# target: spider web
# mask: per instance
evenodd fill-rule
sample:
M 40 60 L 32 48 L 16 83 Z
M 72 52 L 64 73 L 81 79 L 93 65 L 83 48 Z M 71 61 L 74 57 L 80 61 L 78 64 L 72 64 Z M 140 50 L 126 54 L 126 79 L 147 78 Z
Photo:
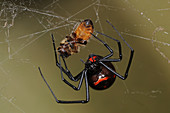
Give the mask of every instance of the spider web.
M 45 112 L 42 110 L 36 110 L 37 108 L 30 110 L 25 106 L 32 104 L 28 102 L 24 107 L 25 98 L 22 94 L 28 93 L 27 97 L 32 96 L 31 98 L 35 99 L 35 105 L 39 104 L 40 98 L 36 98 L 39 94 L 49 91 L 47 90 L 36 93 L 36 90 L 45 86 L 38 74 L 37 67 L 41 65 L 44 70 L 49 66 L 53 67 L 51 73 L 50 70 L 45 72 L 46 76 L 53 75 L 60 72 L 55 71 L 56 69 L 52 63 L 54 63 L 50 35 L 52 32 L 55 36 L 56 44 L 62 40 L 67 35 L 71 32 L 76 22 L 90 17 L 94 22 L 95 30 L 117 37 L 116 32 L 111 29 L 111 27 L 106 24 L 105 20 L 111 21 L 125 38 L 135 50 L 135 56 L 138 56 L 138 50 L 144 46 L 142 45 L 148 44 L 148 47 L 152 54 L 155 54 L 161 62 L 163 61 L 166 66 L 169 66 L 170 60 L 170 56 L 168 49 L 170 48 L 169 31 L 168 27 L 169 23 L 157 22 L 168 14 L 170 9 L 166 4 L 170 4 L 170 1 L 164 1 L 162 7 L 154 6 L 150 9 L 148 5 L 146 9 L 140 7 L 140 1 L 133 2 L 129 0 L 122 0 L 118 2 L 109 0 L 104 1 L 100 0 L 88 0 L 82 3 L 77 0 L 68 1 L 64 0 L 51 0 L 47 1 L 37 0 L 39 1 L 31 0 L 0 0 L 0 54 L 1 52 L 0 61 L 0 105 L 2 105 L 0 108 L 1 112 L 25 113 L 34 111 L 41 112 Z M 120 93 L 124 92 L 122 95 L 123 99 L 121 105 L 127 103 L 129 100 L 125 97 L 137 96 L 137 98 L 148 98 L 152 99 L 159 98 L 166 91 L 163 89 L 164 85 L 157 87 L 156 81 L 152 87 L 144 88 L 146 86 L 140 86 L 140 90 L 131 84 L 134 84 L 133 77 L 141 71 L 133 71 L 132 69 L 139 70 L 143 70 L 142 66 L 146 65 L 148 64 L 141 64 L 137 69 L 133 67 L 130 69 L 131 83 L 124 81 L 117 81 L 118 88 L 114 89 Z M 72 67 L 73 72 L 77 72 L 77 70 L 82 70 L 83 66 L 78 67 L 73 65 L 71 61 L 82 58 L 86 60 L 88 54 L 95 52 L 101 54 L 108 53 L 104 51 L 106 49 L 100 50 L 95 46 L 103 46 L 95 40 L 91 39 L 87 47 L 83 48 L 81 53 L 70 59 L 73 59 L 67 64 Z M 119 73 L 124 73 L 129 55 L 129 51 L 124 42 L 119 39 L 124 50 L 123 53 L 123 66 L 119 63 L 114 65 Z M 55 110 L 58 108 L 60 112 L 70 112 L 65 107 L 59 106 Z M 113 47 L 117 48 L 117 45 L 111 45 L 112 43 L 104 37 L 104 41 Z M 141 58 L 136 58 L 132 64 L 137 61 L 142 62 Z M 150 72 L 141 72 L 143 73 L 152 74 L 151 70 Z M 54 85 L 56 90 L 61 87 Z M 48 111 L 52 110 L 53 104 L 52 107 L 47 108 Z M 114 50 L 116 55 L 118 55 L 118 50 Z M 135 16 L 132 20 L 128 16 Z M 45 65 L 42 61 L 49 62 Z M 51 80 L 54 84 L 58 82 Z M 27 72 L 26 75 L 21 69 Z M 25 93 L 21 91 L 26 88 L 25 92 Z M 48 59 L 48 54 L 52 55 Z M 33 83 L 29 87 L 30 81 Z M 61 95 L 65 90 L 61 90 Z M 156 16 L 160 19 L 155 20 Z M 141 51 L 142 55 L 146 52 Z M 48 92 L 45 96 L 50 95 Z M 167 20 L 165 18 L 164 21 L 168 21 L 168 17 Z M 140 42 L 138 46 L 136 42 Z M 119 88 L 123 88 L 119 92 Z M 152 4 L 150 1 L 148 4 Z M 158 71 L 158 77 L 160 74 Z M 64 84 L 62 87 L 66 87 Z M 138 103 L 134 101 L 133 103 Z

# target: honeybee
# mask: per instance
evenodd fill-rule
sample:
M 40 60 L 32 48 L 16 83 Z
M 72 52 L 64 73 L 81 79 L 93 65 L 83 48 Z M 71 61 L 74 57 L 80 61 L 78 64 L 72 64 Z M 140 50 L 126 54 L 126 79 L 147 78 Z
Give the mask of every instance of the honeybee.
M 86 45 L 88 40 L 90 39 L 91 35 L 92 32 L 93 34 L 94 27 L 92 21 L 90 19 L 86 19 L 76 24 L 75 29 L 73 29 L 72 33 L 64 38 L 60 43 L 60 45 L 57 49 L 57 50 L 60 54 L 62 57 L 66 58 L 70 56 L 75 53 L 78 53 L 80 51 L 80 47 Z

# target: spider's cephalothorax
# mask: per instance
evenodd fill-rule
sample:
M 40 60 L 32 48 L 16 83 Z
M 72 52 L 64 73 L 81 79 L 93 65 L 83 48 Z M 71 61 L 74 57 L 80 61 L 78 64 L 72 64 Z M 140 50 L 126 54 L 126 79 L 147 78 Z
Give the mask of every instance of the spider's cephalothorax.
M 100 62 L 100 58 L 101 59 L 104 57 L 97 55 L 92 54 L 90 55 L 89 56 L 89 57 L 86 63 L 85 64 L 86 67 L 88 71 L 87 72 L 87 76 L 88 74 L 87 78 L 89 83 L 89 86 L 93 88 L 93 89 L 100 90 L 106 89 L 110 87 L 114 82 L 116 78 L 116 75 L 114 74 L 99 63 Z M 111 64 L 113 63 L 107 62 L 104 63 L 113 70 L 115 71 L 115 69 L 113 65 Z
M 93 29 L 94 29 L 92 21 L 89 19 L 85 19 L 85 20 L 80 22 L 76 24 L 75 28 L 69 36 L 65 36 L 67 37 L 60 42 L 60 46 L 57 49 L 57 50 L 61 56 L 65 57 L 66 58 L 70 56 L 75 53 L 78 53 L 80 49 L 80 46 L 83 46 L 87 44 L 87 42 L 91 36 L 91 33 L 93 33 Z

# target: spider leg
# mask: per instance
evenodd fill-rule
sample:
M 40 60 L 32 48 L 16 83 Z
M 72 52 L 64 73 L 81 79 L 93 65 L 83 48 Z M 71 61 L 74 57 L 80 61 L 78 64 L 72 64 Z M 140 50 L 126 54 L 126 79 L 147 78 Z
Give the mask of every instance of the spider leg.
M 58 61 L 56 48 L 53 34 L 51 34 L 52 40 L 54 51 L 55 56 L 56 66 L 60 68 L 60 70 L 61 70 L 68 76 L 70 80 L 74 81 L 78 81 L 80 79 L 75 79 L 71 73 L 68 69 L 66 63 L 64 59 L 61 55 L 59 57 L 61 56 L 62 58 L 66 69 L 65 69 L 61 66 L 61 62 L 59 63 Z M 80 78 L 80 77 L 79 76 L 79 78 Z
M 107 23 L 109 23 L 121 38 L 126 44 L 130 49 L 131 51 L 129 61 L 125 72 L 124 76 L 121 75 L 116 72 L 108 67 L 108 66 L 101 62 L 99 63 L 101 64 L 106 67 L 106 68 L 112 72 L 120 78 L 124 80 L 127 78 L 128 74 L 131 64 L 133 58 L 134 52 L 133 48 L 129 45 L 117 30 L 107 19 Z M 100 61 L 105 61 L 105 59 L 103 59 Z M 113 61 L 112 61 L 110 62 L 115 62 Z M 108 59 L 108 61 L 109 61 L 109 60 Z
M 60 70 L 62 82 L 63 80 L 67 85 L 71 87 L 75 90 L 79 90 L 81 87 L 83 81 L 84 75 L 84 73 L 82 71 L 81 76 L 79 74 L 80 78 L 78 79 L 80 79 L 78 87 L 76 87 L 70 83 L 64 78 L 62 68 L 60 65 Z M 59 57 L 59 63 L 61 64 L 60 54 Z M 62 58 L 63 58 L 63 57 L 62 56 Z
M 72 79 L 70 80 L 76 81 L 80 80 L 81 75 L 82 71 L 78 74 L 78 75 L 74 77 L 73 76 L 69 77 Z M 65 66 L 67 73 L 71 74 L 67 67 L 65 60 L 63 57 L 64 56 L 59 55 L 59 58 L 62 57 L 63 62 Z M 61 61 L 60 59 L 60 63 L 61 65 Z M 62 71 L 62 67 L 60 70 Z M 67 76 L 69 76 L 68 74 Z M 65 72 L 65 74 L 66 74 L 66 73 Z
M 102 62 L 98 62 L 101 64 L 107 69 L 120 78 L 124 80 L 127 78 L 127 75 L 123 76 L 118 73 L 117 72 L 113 70 Z
M 120 37 L 126 44 L 131 50 L 131 51 L 135 51 L 133 49 L 126 41 L 121 35 L 115 27 L 107 20 L 105 21 L 112 26 L 112 27 L 117 33 Z
M 97 31 L 95 32 L 100 33 L 98 34 L 102 35 L 113 40 L 117 42 L 119 51 L 119 58 L 113 59 L 106 59 L 105 57 L 99 61 L 107 61 L 114 62 L 118 62 L 122 60 L 122 54 L 121 45 L 120 41 L 105 34 L 101 33 Z
M 56 96 L 48 83 L 42 73 L 40 67 L 38 67 L 38 68 L 40 72 L 41 76 L 49 89 L 55 99 L 57 103 L 67 103 L 65 104 L 70 103 L 87 103 L 88 102 L 90 97 L 89 96 L 89 87 L 87 77 L 87 72 L 86 74 L 87 70 L 84 70 L 82 74 L 83 77 L 84 75 L 85 79 L 86 93 L 86 100 L 79 100 L 71 101 L 59 100 Z
M 112 56 L 113 55 L 113 51 L 109 46 L 108 44 L 107 44 L 96 36 L 92 33 L 91 33 L 93 37 L 94 37 L 102 43 L 103 43 L 106 48 L 110 51 L 110 54 L 104 57 L 103 59 L 106 59 Z
M 69 72 L 70 72 L 67 67 L 65 60 L 63 57 L 63 56 L 60 55 L 60 58 L 61 56 L 63 61 L 66 71 Z M 60 62 L 60 64 L 61 64 L 61 63 Z
M 126 71 L 125 72 L 125 80 L 127 78 L 128 74 L 131 64 L 133 58 L 134 52 L 133 48 L 131 47 L 121 35 L 115 27 L 107 20 L 106 22 L 110 24 L 112 27 L 117 33 L 120 37 L 126 44 L 130 49 L 131 50 L 130 55 L 129 61 L 127 67 Z

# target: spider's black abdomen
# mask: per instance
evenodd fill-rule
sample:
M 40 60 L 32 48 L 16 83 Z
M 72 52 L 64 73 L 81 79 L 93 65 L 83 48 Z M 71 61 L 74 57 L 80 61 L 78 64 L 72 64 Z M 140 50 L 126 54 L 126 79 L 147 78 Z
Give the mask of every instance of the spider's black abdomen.
M 99 90 L 103 90 L 109 88 L 114 82 L 116 78 L 116 75 L 115 75 L 110 71 L 100 64 L 99 65 L 98 60 L 102 58 L 101 56 L 95 55 L 91 55 L 86 63 L 90 64 L 89 67 L 91 66 L 94 67 L 93 69 L 89 68 L 87 73 L 88 77 L 88 80 L 89 86 L 93 88 L 94 89 Z M 110 68 L 114 70 L 115 70 L 114 65 L 113 67 L 112 63 L 108 62 L 102 62 L 105 64 Z M 96 67 L 92 66 L 93 64 L 94 66 L 97 62 L 97 66 Z M 91 64 L 90 63 L 91 61 Z

